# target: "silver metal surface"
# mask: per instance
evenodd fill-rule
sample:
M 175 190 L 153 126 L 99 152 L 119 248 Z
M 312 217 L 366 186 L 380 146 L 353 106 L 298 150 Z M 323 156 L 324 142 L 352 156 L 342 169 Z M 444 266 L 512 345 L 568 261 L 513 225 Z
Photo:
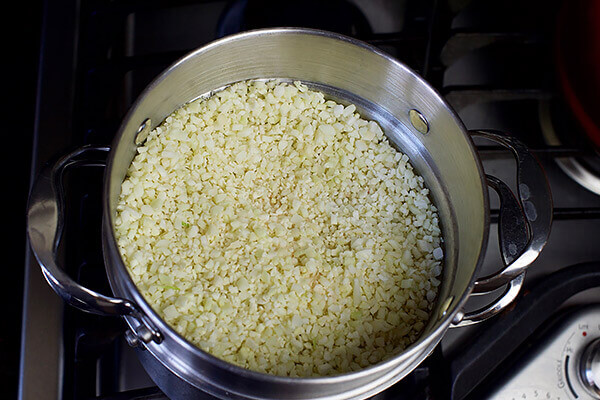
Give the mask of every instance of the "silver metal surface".
M 529 241 L 526 221 L 518 201 L 508 186 L 497 178 L 487 174 L 487 183 L 498 194 L 500 201 L 500 213 L 498 225 L 498 236 L 503 262 L 507 265 L 511 264 L 523 250 Z M 492 317 L 500 312 L 513 302 L 519 293 L 523 283 L 525 274 L 521 275 L 509 282 L 504 292 L 490 303 L 470 312 L 459 312 L 452 321 L 452 327 L 463 327 L 476 324 Z
M 418 111 L 414 109 L 409 110 L 409 118 L 412 125 L 416 130 L 423 134 L 427 134 L 429 131 L 429 125 L 425 117 Z
M 127 343 L 130 347 L 136 347 L 140 345 L 140 340 L 137 335 L 133 331 L 129 329 L 125 331 L 124 336 L 125 339 Z
M 161 344 L 150 343 L 144 346 L 153 357 L 144 360 L 157 360 L 181 379 L 218 397 L 248 398 L 364 398 L 379 392 L 402 378 L 430 353 L 446 331 L 454 315 L 462 308 L 472 288 L 474 275 L 481 260 L 481 248 L 487 244 L 488 220 L 488 202 L 484 176 L 472 144 L 462 125 L 438 94 L 424 81 L 402 64 L 368 45 L 345 37 L 321 31 L 294 29 L 272 29 L 245 33 L 223 39 L 197 50 L 169 68 L 150 85 L 131 109 L 114 140 L 105 179 L 103 239 L 105 260 L 112 289 L 116 296 L 132 299 L 166 337 Z M 337 376 L 306 379 L 280 377 L 252 372 L 224 362 L 198 349 L 166 325 L 145 301 L 126 272 L 115 242 L 113 220 L 121 184 L 135 152 L 134 137 L 140 124 L 149 117 L 156 126 L 176 108 L 204 94 L 238 81 L 265 78 L 282 78 L 302 81 L 341 101 L 354 103 L 364 115 L 379 122 L 392 143 L 409 156 L 414 167 L 424 178 L 440 214 L 445 242 L 445 268 L 438 302 L 432 314 L 440 318 L 432 318 L 419 340 L 402 353 L 373 367 L 357 372 Z M 408 116 L 411 109 L 418 109 L 427 117 L 431 132 L 426 136 L 413 130 Z M 446 313 L 440 313 L 440 305 L 452 297 Z M 171 385 L 154 375 L 161 388 Z M 153 366 L 145 365 L 148 370 L 158 370 Z
M 463 327 L 473 325 L 485 321 L 506 309 L 517 297 L 523 285 L 525 274 L 524 273 L 509 281 L 503 294 L 491 303 L 477 310 L 466 313 L 462 312 L 456 315 L 452 322 L 452 327 Z
M 119 316 L 130 315 L 139 321 L 136 331 L 141 340 L 148 340 L 148 331 L 151 331 L 152 339 L 160 342 L 161 336 L 147 319 L 141 315 L 138 307 L 129 300 L 108 297 L 81 286 L 65 273 L 57 264 L 57 250 L 60 240 L 64 223 L 63 206 L 62 175 L 68 167 L 83 162 L 76 159 L 91 153 L 111 151 L 109 147 L 100 147 L 86 146 L 72 152 L 63 157 L 54 164 L 47 166 L 37 178 L 32 188 L 28 206 L 27 222 L 29 242 L 43 273 L 44 277 L 52 289 L 62 297 L 64 301 L 83 311 L 108 316 Z
M 571 314 L 557 327 L 549 331 L 549 335 L 522 357 L 521 362 L 510 370 L 509 376 L 499 384 L 487 398 L 491 400 L 534 399 L 562 400 L 571 399 L 592 400 L 600 397 L 587 392 L 579 372 L 580 364 L 587 357 L 585 348 L 595 348 L 597 358 L 597 346 L 600 335 L 600 306 L 595 305 Z M 596 368 L 598 362 L 596 357 Z
M 151 131 L 151 129 L 152 123 L 150 119 L 145 119 L 139 127 L 137 133 L 135 137 L 135 144 L 138 146 L 143 145 Z
M 557 165 L 568 175 L 574 180 L 581 185 L 592 192 L 600 195 L 600 177 L 581 162 L 575 158 L 571 157 L 561 157 L 556 159 Z
M 122 315 L 148 352 L 141 359 L 151 376 L 169 396 L 181 397 L 180 388 L 186 387 L 186 398 L 202 397 L 204 391 L 220 398 L 298 399 L 302 398 L 343 399 L 366 398 L 392 385 L 411 371 L 433 350 L 465 303 L 474 286 L 474 278 L 482 259 L 482 249 L 487 245 L 489 212 L 487 192 L 481 165 L 463 125 L 438 94 L 424 81 L 405 66 L 376 49 L 356 40 L 327 32 L 301 29 L 271 29 L 244 33 L 214 42 L 181 59 L 151 83 L 131 109 L 115 138 L 105 175 L 103 207 L 103 248 L 108 277 L 117 299 L 102 296 L 73 283 L 56 265 L 52 256 L 61 217 L 54 178 L 61 164 L 43 175 L 33 191 L 29 218 L 31 243 L 50 285 L 68 302 L 87 311 Z M 204 352 L 181 337 L 160 318 L 140 294 L 128 274 L 119 253 L 114 235 L 114 218 L 121 185 L 135 152 L 135 140 L 138 134 L 156 126 L 175 109 L 201 95 L 241 80 L 280 78 L 302 81 L 323 91 L 330 97 L 355 104 L 364 115 L 379 122 L 391 142 L 409 156 L 414 167 L 424 178 L 439 212 L 445 244 L 445 264 L 439 297 L 431 319 L 419 340 L 403 352 L 375 366 L 353 373 L 335 376 L 306 379 L 281 377 L 253 372 L 227 363 Z M 423 135 L 411 129 L 410 110 L 417 109 L 428 116 L 429 135 Z M 521 285 L 516 279 L 504 300 L 492 306 L 502 308 Z M 525 208 L 531 225 L 540 220 Z M 539 204 L 521 193 L 521 201 Z
M 498 234 L 504 268 L 498 272 L 476 281 L 474 294 L 484 294 L 492 292 L 508 282 L 507 286 L 502 295 L 490 303 L 474 311 L 457 314 L 452 322 L 454 327 L 462 327 L 475 324 L 486 320 L 501 312 L 513 302 L 519 293 L 524 281 L 526 268 L 536 259 L 547 242 L 552 222 L 552 199 L 549 186 L 542 168 L 524 146 L 513 138 L 508 138 L 493 132 L 478 131 L 473 133 L 504 145 L 513 151 L 517 160 L 517 176 L 519 199 L 516 198 L 508 186 L 500 180 L 492 176 L 487 176 L 488 185 L 496 191 L 500 200 L 500 211 L 498 227 Z
M 552 198 L 548 182 L 540 164 L 521 142 L 511 137 L 502 135 L 489 131 L 478 131 L 472 131 L 473 135 L 480 136 L 509 148 L 513 153 L 517 161 L 517 188 L 520 206 L 526 218 L 530 238 L 527 244 L 518 257 L 508 264 L 500 272 L 478 279 L 475 283 L 475 293 L 486 293 L 496 289 L 524 273 L 529 265 L 535 261 L 548 241 L 552 222 Z M 507 224 L 501 224 L 500 229 L 506 234 L 501 237 L 504 255 L 506 248 L 511 255 L 516 254 L 521 244 L 515 241 L 519 238 L 512 236 L 512 230 L 503 229 Z
M 584 159 L 573 157 L 560 157 L 555 159 L 555 161 L 562 171 L 586 189 L 596 194 L 600 195 L 600 176 L 597 171 L 589 167 Z M 553 146 L 559 146 L 562 144 L 557 134 L 552 121 L 550 106 L 550 101 L 539 101 L 538 111 L 541 130 L 546 143 Z
M 507 184 L 493 176 L 487 175 L 488 184 L 497 194 L 500 202 L 498 224 L 498 229 L 499 243 L 503 261 L 505 265 L 509 265 L 523 252 L 529 241 L 529 232 L 526 218 L 519 202 Z
M 579 364 L 579 375 L 584 388 L 593 398 L 600 399 L 600 339 L 597 339 L 587 345 L 581 356 Z

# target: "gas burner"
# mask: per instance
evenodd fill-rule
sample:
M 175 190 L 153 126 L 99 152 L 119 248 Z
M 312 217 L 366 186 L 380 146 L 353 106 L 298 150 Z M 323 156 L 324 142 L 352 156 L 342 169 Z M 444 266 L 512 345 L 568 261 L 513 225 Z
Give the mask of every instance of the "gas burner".
M 235 0 L 227 7 L 221 16 L 217 29 L 217 33 L 220 37 L 248 30 L 266 27 L 297 26 L 328 30 L 352 36 L 368 36 L 373 32 L 367 19 L 356 5 L 347 0 L 333 0 L 329 1 L 311 0 L 292 0 L 288 1 L 270 0 Z
M 540 100 L 538 109 L 539 119 L 541 130 L 545 143 L 550 146 L 572 146 L 583 149 L 590 149 L 591 145 L 585 141 L 583 133 L 578 132 L 577 126 L 571 121 L 566 107 L 561 107 L 556 100 Z M 574 157 L 556 157 L 555 161 L 562 171 L 578 183 L 593 193 L 600 195 L 600 155 L 592 149 L 588 154 Z

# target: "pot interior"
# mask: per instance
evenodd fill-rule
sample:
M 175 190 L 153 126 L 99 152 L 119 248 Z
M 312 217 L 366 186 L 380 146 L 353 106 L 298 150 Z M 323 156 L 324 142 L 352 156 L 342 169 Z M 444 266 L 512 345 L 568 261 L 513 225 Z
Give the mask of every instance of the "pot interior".
M 442 283 L 434 311 L 422 337 L 449 324 L 449 318 L 464 304 L 480 259 L 480 254 L 487 241 L 487 192 L 479 160 L 461 123 L 437 93 L 411 70 L 372 47 L 335 35 L 318 31 L 287 29 L 251 32 L 215 42 L 190 54 L 159 76 L 140 97 L 124 121 L 114 142 L 106 177 L 105 212 L 110 224 L 110 240 L 114 243 L 114 219 L 121 186 L 136 150 L 135 139 L 140 125 L 149 118 L 152 130 L 178 107 L 210 92 L 236 82 L 251 79 L 270 79 L 299 80 L 338 102 L 355 104 L 363 117 L 376 120 L 392 143 L 409 156 L 411 164 L 424 179 L 439 213 L 444 241 L 444 265 Z M 409 110 L 418 110 L 427 120 L 429 132 L 424 135 L 410 123 Z M 138 301 L 142 298 L 134 288 L 133 293 L 114 293 Z M 126 269 L 122 262 L 110 268 Z M 148 305 L 141 301 L 142 308 L 147 309 Z M 113 284 L 113 290 L 122 286 Z

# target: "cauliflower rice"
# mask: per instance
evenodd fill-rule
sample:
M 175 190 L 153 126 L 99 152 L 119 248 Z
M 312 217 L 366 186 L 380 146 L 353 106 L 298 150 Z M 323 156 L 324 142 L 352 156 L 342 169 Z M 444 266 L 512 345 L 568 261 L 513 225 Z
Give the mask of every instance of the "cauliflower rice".
M 361 119 L 354 105 L 342 106 L 300 83 L 250 81 L 237 83 L 221 91 L 183 106 L 152 131 L 144 145 L 140 146 L 123 183 L 115 222 L 119 248 L 133 280 L 148 302 L 176 331 L 204 350 L 224 360 L 252 370 L 287 376 L 322 376 L 357 370 L 377 363 L 401 351 L 417 339 L 429 317 L 440 281 L 442 251 L 437 211 L 430 200 L 422 178 L 414 173 L 407 157 L 393 148 L 376 122 Z

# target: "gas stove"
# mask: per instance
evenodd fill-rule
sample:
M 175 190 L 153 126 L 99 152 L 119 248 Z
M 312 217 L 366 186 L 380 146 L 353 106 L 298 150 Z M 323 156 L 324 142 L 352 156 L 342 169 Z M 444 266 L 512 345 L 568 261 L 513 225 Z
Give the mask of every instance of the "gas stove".
M 189 0 L 163 1 L 74 1 L 48 2 L 45 8 L 32 177 L 50 160 L 84 144 L 109 144 L 130 105 L 153 77 L 186 52 L 224 35 L 248 29 L 271 26 L 304 26 L 341 32 L 372 43 L 412 67 L 442 93 L 469 129 L 497 129 L 515 135 L 530 147 L 543 164 L 551 186 L 555 206 L 553 231 L 545 249 L 528 271 L 523 291 L 510 310 L 486 322 L 471 327 L 451 329 L 430 357 L 402 381 L 373 398 L 380 399 L 598 399 L 598 355 L 600 288 L 600 189 L 596 170 L 600 157 L 591 148 L 563 100 L 553 66 L 553 43 L 558 2 L 363 0 L 320 2 L 302 2 Z M 141 367 L 136 351 L 127 345 L 122 320 L 85 314 L 64 304 L 47 285 L 32 254 L 27 253 L 19 397 L 23 399 L 159 399 L 166 398 Z M 110 293 L 103 266 L 100 231 L 102 168 L 72 169 L 66 177 L 67 200 L 66 230 L 60 247 L 61 263 L 78 282 L 103 293 Z M 515 186 L 515 168 L 511 153 L 483 142 L 477 144 L 486 172 Z M 492 230 L 481 275 L 497 271 L 502 262 L 496 232 L 498 201 L 492 196 Z M 484 297 L 468 303 L 472 310 L 490 301 Z

